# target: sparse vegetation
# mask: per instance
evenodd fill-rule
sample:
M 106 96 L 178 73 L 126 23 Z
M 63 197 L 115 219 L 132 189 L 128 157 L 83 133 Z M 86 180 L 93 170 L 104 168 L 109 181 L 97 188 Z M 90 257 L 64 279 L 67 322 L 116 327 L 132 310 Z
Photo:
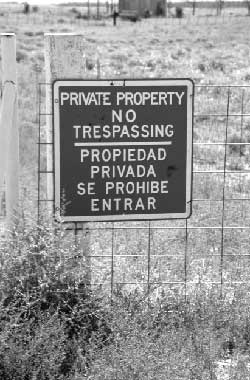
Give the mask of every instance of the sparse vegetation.
M 221 200 L 223 176 L 194 174 L 194 198 L 208 200 L 201 203 L 194 202 L 191 225 L 219 226 L 214 230 L 189 230 L 188 236 L 186 300 L 181 286 L 165 284 L 172 281 L 183 284 L 185 275 L 183 263 L 185 242 L 185 229 L 151 230 L 151 279 L 166 285 L 152 287 L 148 297 L 145 281 L 147 269 L 148 230 L 114 230 L 114 288 L 112 304 L 110 298 L 110 254 L 111 230 L 92 231 L 91 246 L 93 283 L 104 283 L 100 287 L 89 290 L 85 283 L 85 266 L 83 252 L 63 226 L 52 227 L 45 223 L 39 226 L 28 218 L 20 225 L 7 245 L 0 245 L 0 378 L 4 380 L 128 380 L 216 380 L 224 380 L 225 364 L 230 359 L 230 378 L 249 379 L 250 317 L 249 284 L 234 284 L 249 279 L 249 230 L 225 230 L 223 264 L 220 255 L 221 233 Z M 37 90 L 39 82 L 45 82 L 43 50 L 43 32 L 77 32 L 84 27 L 84 37 L 86 41 L 86 77 L 96 79 L 96 46 L 100 58 L 102 78 L 121 77 L 140 78 L 191 77 L 196 82 L 194 142 L 214 142 L 222 145 L 194 147 L 194 170 L 222 170 L 226 124 L 229 142 L 249 141 L 249 118 L 226 117 L 228 88 L 197 87 L 206 84 L 246 84 L 249 80 L 249 19 L 236 13 L 219 21 L 213 16 L 200 16 L 191 22 L 187 9 L 183 20 L 150 18 L 135 24 L 119 21 L 115 29 L 110 18 L 99 22 L 75 16 L 84 12 L 76 8 L 58 7 L 51 9 L 43 7 L 27 16 L 21 13 L 1 14 L 3 31 L 17 32 L 19 91 L 19 105 L 21 165 L 21 182 L 26 191 L 23 201 L 25 216 L 28 211 L 34 214 L 36 201 L 38 120 L 37 114 L 38 106 Z M 225 201 L 225 225 L 243 225 L 249 223 L 249 207 L 247 202 Z M 226 177 L 225 198 L 249 197 L 249 175 L 245 174 L 238 178 L 232 173 Z M 228 146 L 228 169 L 249 169 L 249 146 Z M 242 111 L 242 89 L 231 88 L 230 112 L 238 114 Z M 243 112 L 249 113 L 249 90 L 245 89 Z M 151 222 L 151 226 L 177 226 L 167 222 Z M 42 109 L 45 110 L 45 86 L 41 86 Z M 45 140 L 45 118 L 41 117 L 42 136 Z M 42 152 L 42 162 L 45 163 L 45 148 Z M 148 226 L 143 221 L 140 226 Z
M 159 298 L 150 301 L 151 296 L 137 290 L 128 292 L 122 286 L 114 292 L 112 303 L 107 299 L 105 290 L 100 287 L 97 292 L 90 291 L 84 283 L 84 266 L 78 271 L 79 259 L 74 259 L 73 251 L 78 258 L 81 251 L 68 240 L 63 227 L 57 226 L 57 231 L 45 224 L 36 229 L 22 229 L 16 232 L 5 248 L 1 247 L 0 305 L 0 374 L 2 380 L 93 379 L 121 380 L 134 379 L 203 379 L 218 378 L 219 363 L 229 357 L 236 362 L 233 373 L 237 374 L 241 367 L 249 377 L 248 361 L 250 338 L 250 307 L 247 296 L 249 290 L 244 287 L 226 292 L 222 297 L 216 289 L 200 286 L 190 289 L 186 299 L 177 292 L 168 293 L 162 292 Z

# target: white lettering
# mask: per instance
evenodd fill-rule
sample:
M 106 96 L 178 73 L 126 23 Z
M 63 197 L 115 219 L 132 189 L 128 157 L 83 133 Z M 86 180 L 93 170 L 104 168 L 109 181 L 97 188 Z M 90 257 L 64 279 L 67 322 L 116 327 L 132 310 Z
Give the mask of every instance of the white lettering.
M 119 114 L 114 110 L 112 110 L 112 121 L 114 124 L 116 118 L 118 121 L 118 122 L 122 122 L 123 120 L 122 111 L 120 108 L 119 113 Z
M 61 94 L 61 98 L 60 105 L 64 105 L 64 101 L 69 100 L 69 93 L 63 92 Z
M 85 157 L 88 157 L 89 155 L 89 150 L 87 149 L 81 149 L 81 154 L 80 152 L 81 156 L 81 163 L 84 162 Z

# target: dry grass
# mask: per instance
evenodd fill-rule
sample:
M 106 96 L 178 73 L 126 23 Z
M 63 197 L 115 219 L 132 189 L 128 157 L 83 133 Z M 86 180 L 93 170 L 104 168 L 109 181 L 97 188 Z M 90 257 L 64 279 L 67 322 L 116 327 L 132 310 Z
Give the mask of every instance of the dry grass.
M 187 17 L 180 21 L 172 19 L 150 19 L 135 23 L 118 21 L 118 26 L 114 29 L 111 19 L 96 21 L 76 20 L 70 10 L 58 8 L 52 10 L 44 9 L 29 16 L 13 14 L 6 18 L 0 16 L 3 32 L 16 32 L 18 41 L 17 49 L 19 84 L 19 107 L 22 184 L 27 190 L 27 197 L 36 198 L 38 119 L 37 114 L 38 108 L 37 85 L 45 80 L 43 50 L 43 32 L 81 32 L 86 40 L 86 78 L 97 78 L 96 59 L 100 57 L 102 78 L 146 78 L 191 77 L 197 84 L 250 85 L 249 57 L 250 53 L 249 40 L 250 25 L 248 17 L 237 14 L 228 15 L 223 18 L 207 17 L 192 18 Z M 152 222 L 150 226 L 174 227 L 170 230 L 151 229 L 151 267 L 148 273 L 148 223 L 140 223 L 146 230 L 115 230 L 114 235 L 114 283 L 132 283 L 124 286 L 124 290 L 132 291 L 135 287 L 142 291 L 147 290 L 147 281 L 149 274 L 152 282 L 183 282 L 188 279 L 187 295 L 193 295 L 198 283 L 206 282 L 206 295 L 213 290 L 213 282 L 219 284 L 224 281 L 224 292 L 230 295 L 233 291 L 232 282 L 249 280 L 249 230 L 224 230 L 224 258 L 221 262 L 221 233 L 223 176 L 214 174 L 194 174 L 194 198 L 208 201 L 193 203 L 193 215 L 187 225 L 194 227 L 205 226 L 218 228 L 212 230 L 188 229 L 188 242 L 187 261 L 184 260 L 186 239 L 185 229 L 177 229 L 177 225 L 185 228 L 185 221 Z M 195 118 L 194 133 L 194 142 L 225 142 L 225 126 L 228 125 L 228 142 L 250 141 L 250 117 L 226 118 L 227 88 L 200 88 L 196 87 L 195 112 L 200 115 Z M 91 232 L 92 276 L 93 283 L 105 282 L 104 290 L 110 291 L 111 271 L 110 272 L 112 230 Z M 224 146 L 196 146 L 194 148 L 194 170 L 223 170 Z M 249 226 L 249 201 L 226 201 L 225 206 L 224 221 L 226 226 Z M 225 188 L 226 198 L 249 198 L 250 176 L 230 174 L 226 177 Z M 233 170 L 241 168 L 249 170 L 249 147 L 240 148 L 233 146 L 227 150 L 227 168 Z M 233 88 L 230 97 L 230 113 L 241 113 L 244 96 L 244 113 L 250 113 L 250 90 Z M 110 354 L 114 360 L 122 359 L 113 352 L 106 351 L 93 364 L 94 378 L 98 379 L 100 368 L 106 368 L 106 361 Z M 163 287 L 171 295 L 175 294 L 175 286 L 163 286 L 152 292 L 152 299 L 157 299 Z M 186 351 L 193 347 L 190 341 L 179 354 L 181 361 L 189 356 Z M 204 356 L 200 367 L 209 372 Z M 222 117 L 209 117 L 208 113 L 223 113 Z M 190 374 L 182 375 L 181 379 L 191 379 Z M 42 107 L 45 99 L 43 87 L 42 94 Z M 132 350 L 127 362 L 133 359 Z M 129 226 L 137 226 L 139 223 L 129 223 Z M 130 345 L 134 347 L 132 335 Z M 109 379 L 116 375 L 112 372 Z M 112 225 L 105 223 L 101 227 Z M 119 378 L 126 378 L 126 373 Z M 240 296 L 247 297 L 246 293 Z

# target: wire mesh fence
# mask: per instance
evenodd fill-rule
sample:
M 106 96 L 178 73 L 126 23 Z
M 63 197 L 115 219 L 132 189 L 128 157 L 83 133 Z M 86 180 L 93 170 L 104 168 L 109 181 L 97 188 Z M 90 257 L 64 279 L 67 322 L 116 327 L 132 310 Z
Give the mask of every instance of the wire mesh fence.
M 25 14 L 21 5 L 6 5 L 1 9 L 0 18 L 6 26 L 13 30 L 13 26 L 44 25 L 55 27 L 70 27 L 78 29 L 84 26 L 113 25 L 112 15 L 114 10 L 118 10 L 119 6 L 117 2 L 112 2 L 100 3 L 96 2 L 88 7 L 88 3 L 77 5 L 63 5 L 51 7 L 31 7 L 29 13 Z M 215 2 L 166 2 L 166 12 L 164 17 L 152 17 L 153 21 L 162 23 L 162 19 L 168 25 L 183 25 L 187 24 L 202 25 L 229 22 L 237 18 L 249 15 L 249 1 L 222 5 L 222 8 L 217 8 L 222 2 L 213 1 Z M 150 23 L 150 20 L 141 18 L 141 24 Z M 126 24 L 128 20 L 119 19 L 118 24 Z M 26 31 L 31 37 L 34 33 L 31 31 Z M 177 11 L 182 8 L 181 16 Z
M 163 290 L 177 291 L 187 295 L 199 284 L 211 287 L 219 287 L 221 293 L 228 288 L 249 282 L 249 266 L 250 256 L 249 249 L 250 211 L 250 174 L 249 159 L 250 137 L 250 86 L 230 86 L 196 85 L 195 90 L 193 160 L 193 196 L 192 203 L 193 213 L 189 220 L 170 220 L 162 221 L 81 223 L 67 224 L 68 233 L 79 243 L 86 232 L 90 234 L 90 243 L 88 257 L 89 272 L 91 271 L 90 281 L 92 287 L 101 285 L 106 291 L 111 293 L 120 288 L 130 291 L 136 289 L 147 292 L 152 297 L 156 297 Z M 48 84 L 39 84 L 39 139 L 38 144 L 39 154 L 38 177 L 38 214 L 40 218 L 49 203 L 53 203 L 54 199 L 46 199 L 46 180 L 55 173 L 46 169 L 46 149 L 53 149 L 53 141 L 46 141 L 46 129 L 44 119 L 47 115 L 44 107 L 42 94 Z M 86 260 L 84 250 L 79 260 Z
M 61 15 L 43 12 L 31 14 L 29 16 L 22 14 L 13 14 L 9 16 L 4 16 L 5 24 L 8 25 L 18 25 L 22 26 L 29 25 L 42 25 L 46 22 L 47 25 L 58 27 L 58 25 L 62 26 L 69 26 L 78 29 L 85 26 L 97 26 L 112 25 L 113 23 L 112 15 L 104 13 L 98 17 L 95 15 L 89 16 L 84 14 L 81 16 L 77 17 L 72 13 L 68 11 Z M 176 17 L 176 12 L 174 7 L 169 10 L 169 15 L 163 18 L 158 18 L 154 17 L 149 20 L 145 19 L 140 20 L 138 23 L 143 25 L 150 22 L 162 23 L 164 21 L 166 25 L 184 25 L 188 24 L 197 25 L 208 25 L 221 24 L 232 21 L 235 19 L 244 18 L 247 14 L 245 9 L 239 8 L 239 10 L 234 9 L 231 11 L 227 9 L 220 15 L 216 15 L 213 10 L 211 13 L 210 10 L 198 10 L 194 16 L 189 9 L 184 9 L 182 18 Z M 131 22 L 128 20 L 118 19 L 118 25 L 123 25 Z M 34 32 L 30 32 L 31 36 Z

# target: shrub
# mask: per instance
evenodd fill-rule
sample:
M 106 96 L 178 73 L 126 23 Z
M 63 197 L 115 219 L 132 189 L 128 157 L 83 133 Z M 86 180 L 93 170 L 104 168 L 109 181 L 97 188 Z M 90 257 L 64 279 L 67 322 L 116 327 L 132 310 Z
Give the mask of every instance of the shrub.
M 84 275 L 81 279 L 78 268 L 79 262 L 82 258 L 76 247 L 68 239 L 63 229 L 52 227 L 45 225 L 30 229 L 20 226 L 13 232 L 13 236 L 4 249 L 2 246 L 0 273 L 0 299 L 2 307 L 0 317 L 0 350 L 2 379 L 32 380 L 35 373 L 39 380 L 55 379 L 68 374 L 73 370 L 77 357 L 76 353 L 80 350 L 83 356 L 87 357 L 87 348 L 90 340 L 94 337 L 96 341 L 96 349 L 100 349 L 103 345 L 107 344 L 111 331 L 105 319 L 105 312 L 102 306 L 101 300 L 96 297 L 85 284 Z M 43 353 L 47 345 L 49 347 L 47 356 Z M 43 373 L 37 373 L 40 362 Z M 80 271 L 84 271 L 84 264 Z
M 198 68 L 201 72 L 205 72 L 206 70 L 206 65 L 204 63 L 200 63 L 198 64 Z
M 210 62 L 210 66 L 212 70 L 219 70 L 217 71 L 225 72 L 225 67 L 224 63 L 223 63 L 219 61 L 213 60 Z
M 176 7 L 176 18 L 183 18 L 184 15 L 183 10 L 181 7 Z
M 26 2 L 22 5 L 24 5 L 23 13 L 25 14 L 29 14 L 30 12 L 30 5 Z
M 109 380 L 146 379 L 162 379 L 166 380 L 179 379 L 215 379 L 218 372 L 219 360 L 238 355 L 238 350 L 245 345 L 244 331 L 249 331 L 247 322 L 249 318 L 249 309 L 245 304 L 242 294 L 234 294 L 233 298 L 227 297 L 221 298 L 218 291 L 201 288 L 188 296 L 188 298 L 163 296 L 156 302 L 150 306 L 146 300 L 145 295 L 135 292 L 128 295 L 120 293 L 114 300 L 112 310 L 112 321 L 113 341 L 100 351 L 92 350 L 91 363 L 86 374 L 93 380 L 105 379 Z M 249 339 L 248 332 L 245 339 Z M 243 362 L 247 363 L 246 357 Z
M 42 318 L 38 324 L 31 320 L 25 320 L 21 322 L 17 322 L 18 318 L 18 314 L 12 314 L 9 318 L 8 322 L 1 326 L 0 339 L 0 376 L 1 380 L 35 380 L 33 379 L 46 380 L 59 379 L 59 374 L 62 361 L 64 360 L 65 352 L 64 348 L 66 340 L 63 325 L 55 315 L 50 318 Z
M 82 258 L 77 246 L 71 242 L 63 227 L 58 225 L 50 226 L 45 223 L 38 226 L 25 224 L 18 225 L 8 243 L 0 249 L 0 378 L 4 380 L 71 380 L 87 378 L 93 380 L 161 379 L 167 380 L 178 379 L 214 379 L 219 361 L 229 357 L 238 357 L 239 350 L 246 355 L 250 352 L 250 327 L 249 320 L 250 310 L 247 300 L 248 289 L 229 291 L 223 297 L 218 290 L 197 283 L 194 288 L 187 288 L 186 298 L 174 291 L 168 294 L 161 292 L 160 296 L 156 299 L 146 292 L 136 290 L 129 292 L 122 287 L 118 288 L 113 296 L 112 303 L 104 307 L 104 302 L 92 292 L 86 284 L 83 273 L 84 267 L 79 271 L 79 262 Z
M 22 50 L 18 50 L 16 54 L 16 58 L 17 62 L 19 62 L 23 61 L 27 58 L 27 54 L 26 52 Z

